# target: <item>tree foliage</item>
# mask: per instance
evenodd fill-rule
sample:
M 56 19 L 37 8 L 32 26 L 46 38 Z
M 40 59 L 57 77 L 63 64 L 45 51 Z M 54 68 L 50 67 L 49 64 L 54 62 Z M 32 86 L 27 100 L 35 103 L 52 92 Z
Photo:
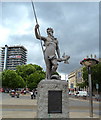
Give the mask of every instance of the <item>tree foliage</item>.
M 100 63 L 92 67 L 91 68 L 91 73 L 92 83 L 94 90 L 96 88 L 96 84 L 99 84 L 100 87 L 101 84 L 101 75 L 100 77 L 101 73 L 101 63 Z M 88 71 L 86 67 L 84 67 L 83 70 L 83 77 L 85 84 L 85 86 L 88 86 Z M 100 88 L 100 89 L 101 89 L 101 88 Z
M 43 79 L 45 78 L 45 73 L 41 71 L 37 71 L 35 72 L 28 77 L 28 86 L 30 89 L 35 88 L 36 88 L 38 83 Z M 31 85 L 32 83 L 33 85 L 34 86 Z
M 36 88 L 38 83 L 43 79 L 45 78 L 45 71 L 44 73 L 43 68 L 38 65 L 29 64 L 27 65 L 17 66 L 16 72 L 21 76 L 22 76 L 22 77 L 26 83 L 27 87 L 31 89 L 34 88 Z
M 16 73 L 21 76 L 24 80 L 25 81 L 27 81 L 28 76 L 33 73 L 35 72 L 35 67 L 34 69 L 33 65 L 29 64 L 27 65 L 20 65 L 16 67 Z
M 12 88 L 16 88 L 25 87 L 25 83 L 21 76 L 18 75 L 15 71 L 11 70 L 5 70 L 4 72 L 3 70 L 2 77 L 2 86 L 5 87 Z
M 77 83 L 77 86 L 81 87 L 79 88 L 84 88 L 86 86 L 86 82 L 81 82 L 83 83 Z
M 17 66 L 16 71 L 11 70 L 7 70 L 3 71 L 2 76 L 2 83 L 3 87 L 14 88 L 22 88 L 26 86 L 31 89 L 36 88 L 38 83 L 43 79 L 45 78 L 45 72 L 44 72 L 42 67 L 41 67 L 37 65 L 29 64 L 27 65 L 23 65 Z

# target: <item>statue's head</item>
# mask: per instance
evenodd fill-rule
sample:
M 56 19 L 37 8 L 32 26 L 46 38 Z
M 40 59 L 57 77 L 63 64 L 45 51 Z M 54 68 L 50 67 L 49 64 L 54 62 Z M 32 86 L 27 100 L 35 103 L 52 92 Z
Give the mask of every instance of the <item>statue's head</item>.
M 51 34 L 52 33 L 53 35 L 53 31 L 54 32 L 52 28 L 47 28 L 47 34 Z

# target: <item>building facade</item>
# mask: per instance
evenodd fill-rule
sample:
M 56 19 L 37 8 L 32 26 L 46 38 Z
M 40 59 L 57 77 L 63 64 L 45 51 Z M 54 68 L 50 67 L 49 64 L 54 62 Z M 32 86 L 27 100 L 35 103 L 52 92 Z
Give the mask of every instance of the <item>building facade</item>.
M 84 90 L 88 91 L 89 88 L 88 87 L 82 88 L 80 88 L 77 84 L 83 83 L 84 79 L 83 81 L 83 76 L 82 72 L 83 74 L 82 70 L 83 72 L 83 67 L 82 67 L 80 68 L 79 68 L 71 72 L 68 76 L 68 83 L 69 91 L 73 91 L 72 92 L 80 90 Z M 101 58 L 100 58 L 96 60 L 100 60 L 98 61 L 101 62 Z
M 23 46 L 12 46 L 8 47 L 6 44 L 4 48 L 3 46 L 1 49 L 1 58 L 0 71 L 2 71 L 6 69 L 6 70 L 10 69 L 11 70 L 16 70 L 16 66 L 19 65 L 21 65 L 26 64 L 27 60 L 27 49 Z
M 68 76 L 68 82 L 69 90 L 72 91 L 76 91 L 81 89 L 76 85 L 83 82 L 82 71 L 82 67 L 80 68 L 75 70 L 71 72 Z

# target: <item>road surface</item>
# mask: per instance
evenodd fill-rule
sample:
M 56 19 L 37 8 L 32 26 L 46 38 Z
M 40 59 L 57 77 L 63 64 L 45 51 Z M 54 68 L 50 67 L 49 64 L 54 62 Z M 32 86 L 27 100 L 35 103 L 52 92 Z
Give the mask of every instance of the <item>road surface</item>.
M 2 113 L 2 117 L 5 118 L 35 118 L 36 114 L 37 105 L 37 101 L 36 99 L 32 99 L 30 98 L 30 94 L 24 95 L 20 95 L 20 98 L 15 98 L 17 97 L 12 98 L 9 94 L 5 93 L 3 93 L 2 96 L 2 109 L 0 110 Z M 69 101 L 69 108 L 70 118 L 89 118 L 89 101 L 85 100 L 83 100 L 76 98 L 71 98 L 70 96 Z M 99 102 L 95 101 L 93 102 L 94 108 L 94 118 L 98 118 L 100 117 L 99 114 Z

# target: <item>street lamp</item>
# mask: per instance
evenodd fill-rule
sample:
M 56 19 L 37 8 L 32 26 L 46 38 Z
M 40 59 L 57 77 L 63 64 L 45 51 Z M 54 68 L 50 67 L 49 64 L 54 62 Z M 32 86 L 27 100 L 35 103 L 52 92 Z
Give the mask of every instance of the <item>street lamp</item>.
M 86 66 L 88 69 L 88 73 L 89 87 L 89 105 L 90 113 L 90 117 L 93 117 L 93 106 L 92 93 L 92 87 L 91 74 L 91 66 L 93 66 L 99 63 L 99 61 L 93 58 L 92 59 L 92 55 L 91 58 L 86 57 L 88 58 L 83 58 L 85 59 L 81 61 L 80 64 Z

